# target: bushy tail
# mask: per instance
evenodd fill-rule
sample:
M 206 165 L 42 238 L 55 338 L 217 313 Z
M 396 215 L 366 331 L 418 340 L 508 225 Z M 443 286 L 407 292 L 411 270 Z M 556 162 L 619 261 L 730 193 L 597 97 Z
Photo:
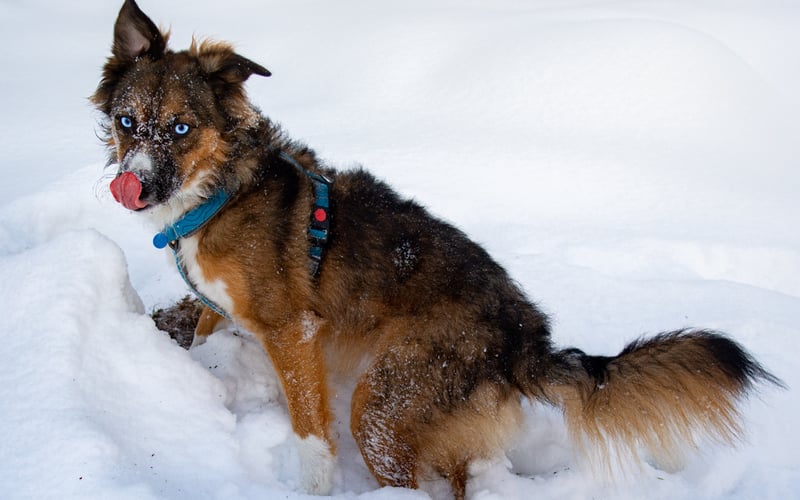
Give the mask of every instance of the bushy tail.
M 662 468 L 675 470 L 682 464 L 684 451 L 689 447 L 697 447 L 700 440 L 706 438 L 733 445 L 740 439 L 742 430 L 738 402 L 752 391 L 756 382 L 769 382 L 783 387 L 782 382 L 763 368 L 737 343 L 718 333 L 702 330 L 685 330 L 660 334 L 652 338 L 634 341 L 615 357 L 590 356 L 575 348 L 557 352 L 559 373 L 544 390 L 546 398 L 562 406 L 573 441 L 582 447 L 590 445 L 605 458 L 614 453 L 638 457 L 641 450 L 647 450 Z

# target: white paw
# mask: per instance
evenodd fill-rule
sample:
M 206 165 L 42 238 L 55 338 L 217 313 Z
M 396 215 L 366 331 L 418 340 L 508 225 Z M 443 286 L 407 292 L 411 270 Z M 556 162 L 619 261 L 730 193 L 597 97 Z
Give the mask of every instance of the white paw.
M 304 490 L 310 494 L 323 495 L 330 494 L 333 486 L 333 478 L 335 466 L 335 458 L 331 451 L 330 446 L 322 439 L 316 436 L 310 435 L 305 438 L 297 438 L 297 448 L 301 463 L 301 484 Z

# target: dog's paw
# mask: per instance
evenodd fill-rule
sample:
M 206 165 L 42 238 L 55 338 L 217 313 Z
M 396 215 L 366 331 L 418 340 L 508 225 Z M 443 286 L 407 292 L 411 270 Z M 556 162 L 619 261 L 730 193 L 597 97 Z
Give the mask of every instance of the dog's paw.
M 195 333 L 191 344 L 189 348 L 189 350 L 191 350 L 205 343 L 208 337 L 207 335 L 200 335 L 196 333 Z
M 304 438 L 297 438 L 297 448 L 301 463 L 301 486 L 307 493 L 318 495 L 329 495 L 333 486 L 333 479 L 335 467 L 335 457 L 331 451 L 331 447 L 326 441 L 316 436 L 310 435 Z

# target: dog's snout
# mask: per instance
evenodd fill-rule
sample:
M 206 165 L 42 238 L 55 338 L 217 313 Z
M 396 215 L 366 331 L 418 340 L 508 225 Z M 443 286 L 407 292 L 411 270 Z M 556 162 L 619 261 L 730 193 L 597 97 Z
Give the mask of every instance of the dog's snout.
M 146 173 L 151 173 L 153 170 L 153 159 L 148 153 L 141 151 L 135 151 L 130 157 L 130 158 L 123 162 L 123 170 L 132 172 L 137 174 Z

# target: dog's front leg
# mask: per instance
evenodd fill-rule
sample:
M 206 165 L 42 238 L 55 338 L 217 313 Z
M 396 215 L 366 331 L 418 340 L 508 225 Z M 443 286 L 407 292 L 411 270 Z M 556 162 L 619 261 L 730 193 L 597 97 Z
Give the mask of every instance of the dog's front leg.
M 227 324 L 226 320 L 207 306 L 204 306 L 196 324 L 192 343 L 190 348 L 196 347 L 205 343 L 208 336 L 212 334 L 215 331 L 221 328 L 221 326 Z
M 322 349 L 316 331 L 311 329 L 308 319 L 304 318 L 296 323 L 261 336 L 262 342 L 273 363 L 285 393 L 293 429 L 296 436 L 299 454 L 301 459 L 303 488 L 308 492 L 315 494 L 328 494 L 332 488 L 333 474 L 335 462 L 335 446 L 330 436 L 331 413 L 328 396 L 328 389 Z

